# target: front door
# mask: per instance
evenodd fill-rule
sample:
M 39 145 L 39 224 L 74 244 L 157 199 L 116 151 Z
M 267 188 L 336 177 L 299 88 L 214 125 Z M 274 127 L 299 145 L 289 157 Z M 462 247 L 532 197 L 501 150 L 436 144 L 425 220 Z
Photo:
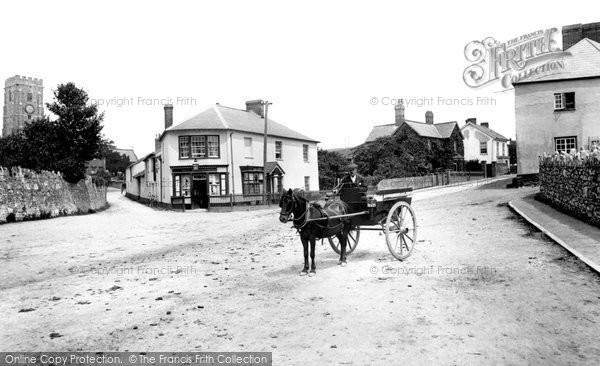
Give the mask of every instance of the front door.
M 192 209 L 197 208 L 208 208 L 208 198 L 207 179 L 206 174 L 194 174 L 193 177 L 192 191 L 191 195 L 192 205 Z

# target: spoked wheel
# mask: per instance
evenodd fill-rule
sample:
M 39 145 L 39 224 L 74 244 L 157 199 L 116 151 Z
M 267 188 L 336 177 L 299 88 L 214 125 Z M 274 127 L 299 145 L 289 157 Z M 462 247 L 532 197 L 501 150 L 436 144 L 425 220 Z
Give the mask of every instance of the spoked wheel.
M 385 224 L 385 233 L 387 245 L 390 252 L 397 260 L 404 260 L 410 256 L 414 248 L 417 238 L 417 234 L 416 217 L 412 208 L 409 204 L 403 201 L 400 201 L 393 205 L 388 214 Z
M 350 230 L 348 236 L 348 240 L 346 248 L 346 255 L 351 254 L 354 250 L 359 242 L 360 234 L 360 229 L 357 225 L 356 227 Z M 341 244 L 338 239 L 336 235 L 328 238 L 330 244 L 332 248 L 337 254 L 341 254 Z

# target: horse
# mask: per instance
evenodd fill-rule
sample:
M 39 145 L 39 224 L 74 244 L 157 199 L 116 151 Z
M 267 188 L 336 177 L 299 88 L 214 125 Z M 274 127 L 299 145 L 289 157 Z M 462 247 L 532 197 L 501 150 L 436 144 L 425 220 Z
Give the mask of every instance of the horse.
M 341 252 L 338 264 L 343 267 L 347 265 L 346 249 L 348 234 L 351 229 L 351 222 L 349 218 L 337 218 L 329 219 L 328 217 L 348 214 L 350 208 L 342 201 L 335 201 L 322 207 L 318 204 L 309 202 L 304 196 L 304 190 L 289 190 L 281 194 L 279 205 L 281 209 L 279 219 L 281 223 L 287 223 L 293 216 L 293 227 L 297 229 L 303 245 L 304 253 L 304 267 L 300 274 L 302 276 L 308 275 L 310 278 L 316 274 L 315 255 L 315 240 L 329 237 L 335 235 L 338 239 L 341 245 Z M 308 245 L 310 242 L 310 255 L 312 264 L 309 273 L 308 253 L 309 255 Z

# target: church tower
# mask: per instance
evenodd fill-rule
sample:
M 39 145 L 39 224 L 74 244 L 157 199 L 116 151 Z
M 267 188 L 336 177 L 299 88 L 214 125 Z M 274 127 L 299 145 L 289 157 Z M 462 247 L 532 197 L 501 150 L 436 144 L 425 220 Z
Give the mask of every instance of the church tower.
M 43 99 L 43 80 L 34 78 L 17 75 L 7 79 L 5 83 L 5 89 L 3 115 L 3 123 L 2 136 L 7 136 L 23 128 L 27 122 L 35 119 L 42 118 L 44 114 Z

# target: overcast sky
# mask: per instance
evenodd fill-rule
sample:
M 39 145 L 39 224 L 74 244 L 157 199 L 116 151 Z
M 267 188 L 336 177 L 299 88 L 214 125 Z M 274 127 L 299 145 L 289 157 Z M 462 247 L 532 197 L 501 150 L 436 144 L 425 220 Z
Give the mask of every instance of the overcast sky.
M 133 147 L 139 157 L 153 150 L 153 137 L 164 128 L 162 99 L 173 101 L 175 123 L 181 122 L 217 103 L 242 109 L 246 100 L 262 98 L 273 102 L 269 114 L 273 119 L 320 141 L 323 148 L 354 146 L 364 141 L 373 125 L 394 122 L 393 106 L 381 104 L 389 98 L 433 98 L 433 104 L 420 107 L 410 104 L 406 110 L 406 118 L 423 121 L 426 110 L 433 110 L 435 122 L 456 120 L 462 125 L 467 117 L 489 122 L 491 128 L 514 139 L 514 98 L 512 90 L 501 92 L 499 86 L 473 90 L 463 83 L 463 71 L 469 65 L 464 56 L 464 47 L 469 42 L 491 36 L 502 42 L 536 30 L 597 21 L 600 6 L 588 1 L 443 2 L 411 1 L 307 1 L 256 1 L 138 1 L 13 1 L 0 3 L 1 81 L 16 74 L 42 78 L 45 86 L 44 101 L 48 103 L 57 84 L 72 81 L 100 102 L 113 104 L 101 108 L 105 113 L 104 133 L 121 148 Z M 471 100 L 475 105 L 445 105 L 439 98 Z M 477 97 L 494 101 L 495 105 L 476 105 Z

